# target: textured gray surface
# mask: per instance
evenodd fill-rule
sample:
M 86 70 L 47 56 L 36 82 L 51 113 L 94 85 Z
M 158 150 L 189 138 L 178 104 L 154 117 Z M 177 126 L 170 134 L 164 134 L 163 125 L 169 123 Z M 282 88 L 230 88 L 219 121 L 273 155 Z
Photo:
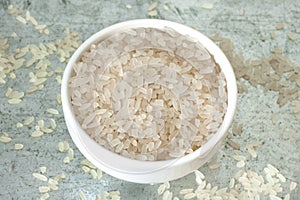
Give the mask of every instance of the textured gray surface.
M 56 94 L 60 92 L 60 85 L 56 83 L 55 77 L 51 77 L 46 83 L 44 89 L 33 94 L 26 95 L 22 103 L 14 106 L 7 103 L 5 93 L 8 87 L 21 91 L 28 89 L 28 74 L 31 69 L 23 68 L 15 72 L 17 76 L 16 80 L 7 79 L 7 83 L 0 86 L 0 132 L 8 132 L 13 139 L 12 143 L 6 144 L 0 143 L 0 199 L 34 199 L 39 196 L 38 187 L 44 184 L 32 178 L 32 172 L 38 172 L 40 166 L 47 166 L 47 176 L 52 177 L 62 172 L 66 173 L 66 179 L 59 183 L 59 190 L 50 192 L 50 199 L 79 199 L 79 191 L 83 191 L 90 200 L 103 191 L 120 190 L 122 199 L 157 199 L 156 186 L 135 184 L 122 181 L 105 174 L 100 181 L 93 180 L 90 175 L 83 172 L 80 167 L 80 163 L 84 158 L 72 142 L 65 125 L 61 108 L 56 102 Z M 223 36 L 231 39 L 236 47 L 236 52 L 242 53 L 246 58 L 257 59 L 269 55 L 272 48 L 277 45 L 283 50 L 285 55 L 296 63 L 300 63 L 299 50 L 300 38 L 298 33 L 296 41 L 292 41 L 287 38 L 286 34 L 300 28 L 300 1 L 285 0 L 247 1 L 210 1 L 215 6 L 210 10 L 200 8 L 206 1 L 189 0 L 185 1 L 159 1 L 157 18 L 171 20 L 191 26 L 209 36 L 219 33 Z M 0 35 L 5 38 L 9 38 L 10 51 L 28 44 L 51 41 L 65 36 L 63 32 L 67 26 L 73 31 L 78 31 L 80 39 L 84 40 L 94 33 L 112 24 L 130 19 L 149 18 L 147 11 L 150 2 L 145 0 L 127 1 L 95 1 L 65 0 L 41 1 L 37 0 L 17 1 L 11 1 L 1 0 L 0 5 Z M 263 92 L 263 87 L 254 88 L 248 84 L 249 93 L 239 95 L 237 114 L 233 123 L 244 125 L 242 136 L 230 136 L 242 146 L 241 150 L 248 158 L 246 166 L 263 175 L 263 168 L 269 163 L 277 166 L 289 181 L 283 185 L 285 194 L 290 181 L 300 182 L 300 114 L 292 114 L 290 104 L 279 107 L 276 102 L 278 96 L 277 92 Z M 220 187 L 226 186 L 231 178 L 239 169 L 235 166 L 236 162 L 231 157 L 234 151 L 229 147 L 225 145 L 215 157 L 213 162 L 222 162 L 221 167 L 215 170 L 210 170 L 206 164 L 201 169 L 206 175 L 208 181 Z M 15 123 L 24 121 L 27 116 L 32 115 L 39 119 L 47 119 L 51 117 L 45 110 L 51 107 L 55 107 L 60 111 L 60 115 L 54 117 L 58 125 L 55 133 L 34 139 L 30 137 L 34 125 L 17 129 Z M 10 3 L 21 9 L 30 11 L 40 24 L 45 24 L 49 27 L 50 36 L 40 35 L 31 25 L 22 25 L 6 12 L 7 7 Z M 67 140 L 75 152 L 75 159 L 68 164 L 63 163 L 64 154 L 57 151 L 57 142 Z M 171 182 L 171 189 L 176 195 L 181 188 L 195 187 L 194 175 L 189 175 L 178 180 Z M 260 141 L 264 144 L 257 148 L 258 157 L 252 160 L 246 152 L 245 145 L 254 141 Z M 276 31 L 276 36 L 274 40 L 270 40 L 270 31 L 275 30 L 275 25 L 279 22 L 285 23 L 285 29 Z M 51 59 L 53 70 L 57 66 L 64 68 L 65 63 L 60 63 L 54 55 Z M 291 195 L 291 199 L 300 199 L 300 191 L 299 186 Z M 15 142 L 24 144 L 24 149 L 20 151 L 13 150 Z M 276 115 L 277 121 L 274 125 L 271 121 L 272 114 Z M 11 32 L 16 32 L 18 37 L 10 38 Z M 168 6 L 169 10 L 163 10 L 164 3 Z M 265 42 L 259 39 L 262 35 L 266 38 Z M 126 9 L 127 4 L 131 5 L 133 9 Z

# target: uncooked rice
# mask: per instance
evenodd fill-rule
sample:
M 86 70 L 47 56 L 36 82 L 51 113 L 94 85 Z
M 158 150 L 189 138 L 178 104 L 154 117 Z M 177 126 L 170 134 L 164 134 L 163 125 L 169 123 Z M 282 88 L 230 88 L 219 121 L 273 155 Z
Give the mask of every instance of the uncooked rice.
M 47 108 L 47 112 L 54 115 L 58 115 L 59 113 L 59 111 L 53 108 L 49 108 L 48 110 Z
M 50 191 L 50 188 L 47 186 L 40 186 L 39 189 L 40 194 L 41 193 L 45 193 Z
M 23 149 L 24 145 L 22 144 L 17 144 L 19 143 L 15 144 L 14 148 L 16 149 L 14 150 L 19 150 Z
M 12 141 L 12 137 L 11 139 L 7 134 L 2 134 L 4 135 L 0 136 L 0 142 L 5 143 L 10 143 Z
M 297 183 L 292 181 L 290 184 L 290 191 L 296 190 L 294 189 L 297 187 Z
M 46 176 L 38 173 L 34 173 L 32 174 L 34 178 L 38 179 L 38 180 L 46 182 L 48 179 Z
M 47 169 L 47 167 L 46 166 L 42 166 L 41 168 L 40 166 L 40 171 L 42 174 L 46 173 Z
M 67 155 L 63 160 L 63 161 L 65 164 L 70 163 L 70 159 Z
M 130 29 L 113 35 L 97 43 L 91 45 L 89 50 L 83 53 L 80 59 L 73 67 L 73 73 L 69 83 L 72 107 L 76 117 L 82 127 L 97 143 L 110 150 L 129 158 L 141 160 L 161 160 L 177 158 L 193 152 L 203 145 L 218 129 L 222 123 L 227 106 L 227 94 L 225 78 L 219 66 L 205 48 L 196 40 L 186 35 L 182 35 L 167 26 L 164 30 L 145 28 Z

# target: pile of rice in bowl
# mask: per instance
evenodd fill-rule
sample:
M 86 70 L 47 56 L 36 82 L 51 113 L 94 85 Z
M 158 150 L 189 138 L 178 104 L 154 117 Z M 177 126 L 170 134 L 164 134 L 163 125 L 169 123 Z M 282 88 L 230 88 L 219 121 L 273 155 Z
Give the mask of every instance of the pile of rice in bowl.
M 114 34 L 103 40 L 90 46 L 73 67 L 73 73 L 69 83 L 73 111 L 78 121 L 89 136 L 105 148 L 129 158 L 140 160 L 163 160 L 177 158 L 193 152 L 203 145 L 219 128 L 226 112 L 227 104 L 227 95 L 225 78 L 214 58 L 199 42 L 189 36 L 180 34 L 171 28 L 166 27 L 162 30 L 153 28 L 140 28 L 130 29 Z

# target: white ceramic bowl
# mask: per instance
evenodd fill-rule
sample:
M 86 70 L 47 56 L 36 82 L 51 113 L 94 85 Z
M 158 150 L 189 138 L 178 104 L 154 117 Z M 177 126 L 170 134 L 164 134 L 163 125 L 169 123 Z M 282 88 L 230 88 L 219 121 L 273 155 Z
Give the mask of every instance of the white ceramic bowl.
M 151 19 L 141 19 L 137 20 L 128 21 L 116 24 L 104 29 L 93 35 L 82 44 L 75 52 L 72 56 L 67 65 L 63 76 L 61 92 L 63 109 L 65 120 L 70 134 L 74 142 L 83 155 L 96 166 L 105 172 L 117 178 L 132 182 L 141 183 L 158 183 L 176 179 L 184 176 L 199 168 L 202 165 L 207 162 L 218 149 L 226 135 L 227 131 L 230 126 L 234 116 L 237 100 L 237 91 L 235 75 L 231 66 L 228 60 L 222 51 L 208 38 L 194 29 L 178 23 L 163 20 Z M 217 133 L 212 136 L 202 147 L 192 153 L 180 158 L 176 159 L 160 161 L 140 161 L 127 158 L 112 152 L 99 145 L 82 129 L 75 116 L 72 110 L 69 93 L 68 84 L 72 71 L 72 67 L 85 51 L 89 49 L 90 45 L 98 42 L 117 32 L 130 28 L 144 27 L 145 28 L 155 28 L 162 29 L 167 26 L 184 35 L 188 35 L 199 40 L 208 51 L 213 55 L 215 60 L 219 65 L 223 72 L 227 81 L 228 105 L 224 119 Z

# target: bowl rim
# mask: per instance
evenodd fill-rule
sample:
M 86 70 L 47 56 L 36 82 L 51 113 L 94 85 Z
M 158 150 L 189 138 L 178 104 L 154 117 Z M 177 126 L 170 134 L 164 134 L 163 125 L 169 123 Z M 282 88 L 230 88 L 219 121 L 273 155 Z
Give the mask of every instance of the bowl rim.
M 211 151 L 213 146 L 222 141 L 226 134 L 233 120 L 236 109 L 237 99 L 237 89 L 235 76 L 231 65 L 227 58 L 220 48 L 210 39 L 198 31 L 185 25 L 170 21 L 157 19 L 138 19 L 118 23 L 105 28 L 94 34 L 82 43 L 78 49 L 72 55 L 65 69 L 62 80 L 61 91 L 62 106 L 65 120 L 71 137 L 77 147 L 85 157 L 98 167 L 110 174 L 112 170 L 118 173 L 135 174 L 145 174 L 160 170 L 162 168 L 182 165 L 196 159 L 203 158 Z M 227 91 L 227 109 L 222 123 L 217 132 L 198 149 L 191 153 L 182 157 L 173 159 L 156 161 L 143 161 L 131 159 L 110 151 L 98 144 L 92 139 L 88 135 L 81 127 L 76 118 L 73 112 L 69 97 L 69 90 L 68 83 L 73 69 L 73 65 L 90 46 L 90 45 L 100 41 L 107 37 L 112 33 L 118 31 L 138 27 L 163 29 L 165 27 L 169 27 L 184 35 L 188 35 L 193 38 L 197 39 L 207 50 L 210 54 L 214 56 L 215 62 L 219 65 L 225 76 Z M 118 160 L 117 164 L 113 162 L 109 163 L 105 162 L 105 158 L 112 158 Z M 95 152 L 96 150 L 101 151 L 101 154 Z

